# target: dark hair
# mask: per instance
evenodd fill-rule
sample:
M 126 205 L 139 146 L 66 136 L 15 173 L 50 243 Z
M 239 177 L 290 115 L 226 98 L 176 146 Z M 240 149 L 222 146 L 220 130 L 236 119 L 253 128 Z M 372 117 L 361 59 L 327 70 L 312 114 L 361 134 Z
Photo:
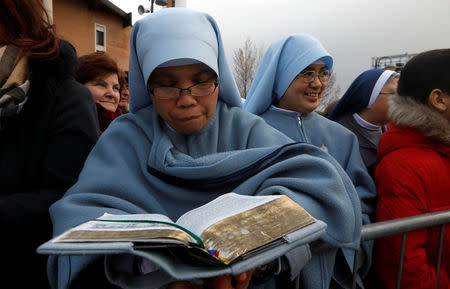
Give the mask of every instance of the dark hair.
M 56 55 L 58 51 L 58 40 L 55 34 L 54 26 L 50 24 L 48 13 L 43 5 L 42 0 L 0 0 L 0 43 L 13 45 L 21 49 L 23 53 L 31 57 L 46 57 Z
M 450 49 L 438 49 L 420 53 L 409 60 L 404 67 L 401 72 L 398 84 L 398 93 L 399 95 L 413 98 L 415 101 L 426 104 L 430 93 L 434 89 L 440 89 L 446 93 L 450 93 Z
M 128 88 L 128 77 L 126 71 L 122 70 L 120 70 L 119 77 L 120 90 L 122 91 L 124 88 Z
M 118 66 L 115 60 L 108 55 L 104 52 L 99 51 L 86 55 L 79 57 L 79 67 L 76 76 L 77 81 L 83 84 L 85 84 L 90 81 L 101 78 L 109 74 L 117 74 L 120 86 L 124 85 L 120 81 L 124 79 L 121 76 L 121 71 Z

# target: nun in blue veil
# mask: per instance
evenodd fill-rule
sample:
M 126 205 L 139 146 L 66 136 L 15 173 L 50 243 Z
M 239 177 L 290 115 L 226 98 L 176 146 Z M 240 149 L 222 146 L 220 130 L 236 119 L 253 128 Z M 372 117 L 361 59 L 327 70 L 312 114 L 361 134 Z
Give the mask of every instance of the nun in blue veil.
M 204 13 L 182 8 L 171 8 L 156 12 L 135 23 L 131 36 L 129 76 L 131 112 L 113 121 L 98 142 L 87 159 L 78 181 L 50 210 L 55 236 L 80 223 L 99 217 L 105 213 L 120 214 L 159 213 L 175 220 L 184 213 L 229 192 L 250 196 L 280 194 L 285 194 L 308 210 L 314 217 L 327 223 L 327 230 L 321 239 L 333 246 L 358 249 L 361 226 L 361 210 L 357 194 L 349 178 L 335 160 L 323 151 L 311 145 L 295 143 L 289 138 L 266 124 L 262 119 L 243 110 L 239 94 L 226 60 L 219 30 L 213 18 Z M 83 280 L 90 288 L 98 280 L 105 278 L 103 267 L 96 271 L 95 263 L 102 267 L 102 259 L 84 256 L 51 256 L 48 265 L 49 278 L 52 288 L 82 287 Z M 328 268 L 334 264 L 335 251 L 311 259 L 308 245 L 300 251 L 289 251 L 280 263 L 290 279 L 295 278 L 303 267 L 308 273 L 305 278 L 305 288 L 327 288 L 331 277 Z M 134 275 L 144 274 L 125 261 L 115 265 L 128 277 L 121 280 L 107 278 L 120 286 L 131 287 Z M 266 272 L 261 268 L 263 274 L 257 285 L 251 280 L 249 288 L 275 288 L 275 272 Z M 145 288 L 153 288 L 154 284 L 145 284 Z M 175 281 L 167 276 L 165 283 Z
M 375 169 L 377 162 L 376 157 L 379 139 L 385 130 L 385 126 L 388 122 L 387 113 L 389 96 L 396 93 L 399 74 L 393 71 L 378 69 L 372 69 L 363 72 L 354 80 L 343 96 L 329 114 L 328 118 L 337 122 L 349 129 L 357 136 L 359 142 L 360 152 L 366 167 L 373 179 Z
M 244 104 L 245 110 L 260 116 L 269 124 L 295 141 L 311 144 L 324 150 L 334 157 L 347 173 L 354 185 L 361 201 L 363 224 L 368 224 L 374 218 L 376 190 L 375 185 L 368 173 L 362 161 L 356 136 L 346 128 L 322 116 L 314 111 L 318 105 L 333 66 L 333 59 L 317 39 L 307 34 L 294 34 L 281 39 L 270 46 L 261 61 Z M 363 278 L 367 273 L 371 264 L 372 242 L 367 242 L 362 245 L 362 251 L 359 272 Z M 351 278 L 339 270 L 347 267 L 343 266 L 336 266 L 334 280 L 342 286 L 347 287 L 351 285 Z M 351 250 L 344 250 L 349 266 L 353 263 Z

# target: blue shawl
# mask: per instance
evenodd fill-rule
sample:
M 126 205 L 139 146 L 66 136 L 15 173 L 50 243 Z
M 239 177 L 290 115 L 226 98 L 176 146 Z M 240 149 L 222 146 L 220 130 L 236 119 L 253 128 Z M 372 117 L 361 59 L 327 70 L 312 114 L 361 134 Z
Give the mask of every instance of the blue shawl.
M 243 107 L 250 112 L 259 115 L 269 109 L 271 105 L 277 105 L 279 101 L 295 77 L 304 69 L 317 60 L 323 59 L 328 69 L 331 70 L 333 65 L 333 61 L 331 57 L 319 41 L 315 38 L 306 34 L 294 34 L 280 40 L 271 45 L 263 57 L 253 80 L 251 87 Z
M 377 97 L 391 75 L 396 72 L 380 69 L 371 69 L 363 72 L 355 79 L 329 115 L 328 118 L 332 120 L 336 119 L 340 116 L 357 113 L 370 105 L 369 103 L 372 95 Z
M 328 228 L 323 240 L 336 246 L 355 249 L 359 246 L 361 210 L 356 192 L 349 178 L 334 159 L 319 149 L 311 145 L 294 143 L 290 139 L 269 126 L 260 118 L 240 109 L 240 98 L 232 78 L 225 83 L 223 79 L 231 76 L 224 55 L 219 33 L 211 17 L 203 13 L 185 9 L 170 8 L 151 15 L 138 22 L 133 28 L 131 40 L 130 77 L 132 112 L 116 119 L 103 134 L 87 159 L 78 181 L 50 210 L 55 236 L 76 225 L 99 216 L 106 212 L 114 214 L 157 213 L 166 215 L 174 221 L 182 214 L 230 191 L 245 195 L 285 194 L 303 206 L 315 217 L 327 223 Z M 145 89 L 145 81 L 156 66 L 168 60 L 192 58 L 203 62 L 217 71 L 221 80 L 219 100 L 214 114 L 206 126 L 196 133 L 186 136 L 187 155 L 177 150 L 166 133 Z M 49 258 L 48 271 L 52 288 L 64 288 L 95 258 L 84 256 L 60 257 L 53 256 Z M 331 278 L 329 271 L 335 251 L 311 260 L 305 280 L 306 288 L 316 288 L 317 280 L 325 280 L 320 288 L 326 288 Z M 214 45 L 203 45 L 206 40 L 211 41 L 208 37 L 202 38 L 197 35 L 205 33 L 210 26 L 216 29 L 209 35 L 216 39 L 218 50 L 216 59 L 203 57 L 214 52 Z M 145 39 L 150 47 L 157 42 L 166 52 L 151 50 L 161 59 L 157 61 L 140 45 L 145 45 Z M 166 35 L 167 31 L 184 40 L 173 47 L 175 40 Z M 161 38 L 156 37 L 158 25 L 164 22 Z M 183 43 L 193 41 L 189 49 Z M 155 31 L 155 36 L 147 31 Z M 184 38 L 184 30 L 189 36 Z

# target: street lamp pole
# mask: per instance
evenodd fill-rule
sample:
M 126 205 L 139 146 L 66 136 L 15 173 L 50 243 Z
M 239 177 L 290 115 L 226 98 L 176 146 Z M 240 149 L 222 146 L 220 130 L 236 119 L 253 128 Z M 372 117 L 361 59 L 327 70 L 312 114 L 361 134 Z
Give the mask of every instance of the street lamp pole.
M 154 11 L 154 4 L 161 6 L 167 6 L 167 0 L 149 0 L 151 4 L 150 5 L 150 10 L 145 8 L 143 5 L 139 5 L 138 7 L 138 11 L 139 15 L 143 15 L 145 13 L 153 13 Z
M 150 14 L 151 13 L 153 13 L 154 9 L 154 0 L 151 0 Z

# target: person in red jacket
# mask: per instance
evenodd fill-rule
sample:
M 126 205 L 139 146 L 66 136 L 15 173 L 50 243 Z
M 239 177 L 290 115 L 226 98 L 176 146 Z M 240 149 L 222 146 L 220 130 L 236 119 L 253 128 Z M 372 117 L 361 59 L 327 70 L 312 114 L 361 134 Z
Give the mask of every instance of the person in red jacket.
M 387 132 L 381 137 L 378 149 L 378 158 L 380 162 L 376 169 L 375 178 L 378 190 L 377 221 L 382 221 L 426 213 L 450 209 L 450 48 L 424 52 L 411 59 L 402 70 L 398 84 L 398 94 L 393 96 L 390 101 L 389 116 L 391 123 Z M 436 288 L 439 239 L 440 228 L 436 227 L 407 233 L 401 288 Z M 401 241 L 401 234 L 380 239 L 376 243 L 374 261 L 379 284 L 378 288 L 395 288 Z M 450 226 L 446 225 L 441 264 L 439 274 L 439 288 L 450 288 Z

